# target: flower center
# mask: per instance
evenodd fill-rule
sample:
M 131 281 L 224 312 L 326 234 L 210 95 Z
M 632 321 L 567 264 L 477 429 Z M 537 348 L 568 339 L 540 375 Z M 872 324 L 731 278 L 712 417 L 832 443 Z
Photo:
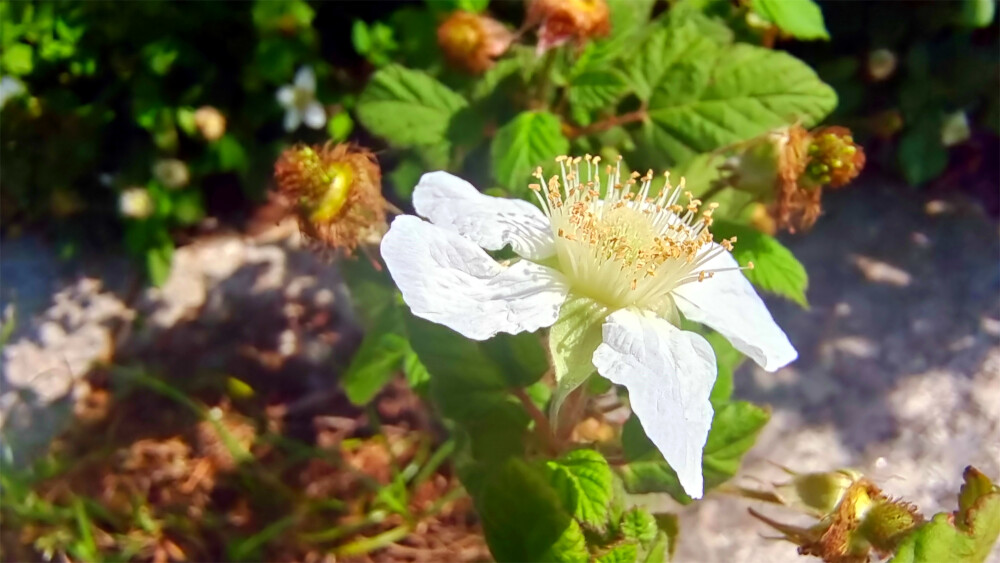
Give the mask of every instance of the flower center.
M 635 172 L 623 184 L 620 164 L 606 167 L 606 185 L 603 195 L 599 169 L 600 157 L 587 156 L 583 158 L 558 157 L 563 174 L 551 177 L 543 191 L 541 183 L 530 185 L 550 220 L 561 271 L 567 276 L 574 291 L 614 308 L 634 306 L 666 314 L 673 308 L 671 292 L 680 285 L 712 277 L 717 271 L 706 269 L 707 262 L 719 253 L 731 249 L 735 238 L 720 241 L 721 247 L 710 247 L 713 237 L 709 229 L 716 203 L 701 211 L 701 202 L 684 190 L 684 180 L 676 187 L 670 185 L 668 173 L 656 198 L 649 196 L 653 181 L 652 171 L 641 177 Z M 581 176 L 581 161 L 586 161 L 586 180 Z M 682 194 L 687 200 L 686 205 L 678 204 Z M 541 168 L 534 175 L 542 182 Z

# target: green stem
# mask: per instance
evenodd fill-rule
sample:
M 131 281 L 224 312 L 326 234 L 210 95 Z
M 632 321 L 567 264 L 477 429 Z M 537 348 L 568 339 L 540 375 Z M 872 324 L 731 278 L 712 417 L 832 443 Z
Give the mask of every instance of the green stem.
M 617 126 L 635 122 L 643 121 L 648 117 L 648 113 L 645 107 L 639 109 L 619 116 L 613 116 L 597 122 L 585 127 L 571 129 L 567 136 L 571 139 L 605 131 Z
M 411 529 L 409 525 L 404 524 L 372 537 L 355 541 L 336 549 L 334 554 L 342 556 L 362 555 L 387 546 L 406 537 L 410 533 Z

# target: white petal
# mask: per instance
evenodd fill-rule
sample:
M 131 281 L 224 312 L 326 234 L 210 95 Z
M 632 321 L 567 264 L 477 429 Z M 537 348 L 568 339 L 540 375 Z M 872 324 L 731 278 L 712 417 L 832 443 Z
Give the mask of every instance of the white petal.
M 310 66 L 303 66 L 296 74 L 294 81 L 295 87 L 310 93 L 314 93 L 316 89 L 316 79 L 313 70 Z
M 557 319 L 561 305 L 567 295 L 568 287 L 562 275 L 556 271 L 527 261 L 520 261 L 507 268 L 500 265 L 474 243 L 448 230 L 435 226 L 416 217 L 403 215 L 396 218 L 381 243 L 381 252 L 393 279 L 401 291 L 404 300 L 416 316 L 444 325 L 471 339 L 485 340 L 501 332 L 513 334 L 532 331 L 552 325 Z
M 283 107 L 288 108 L 293 107 L 295 100 L 295 91 L 293 87 L 287 85 L 279 88 L 277 92 L 277 100 Z
M 767 371 L 775 371 L 795 360 L 798 354 L 782 330 L 776 323 L 752 285 L 740 271 L 733 270 L 718 273 L 704 281 L 687 283 L 674 291 L 675 302 L 682 313 L 689 319 L 706 325 L 724 336 L 740 351 L 744 353 Z M 739 267 L 729 251 L 723 251 L 707 263 L 703 269 L 713 270 Z M 720 247 L 713 243 L 709 252 Z
M 423 174 L 413 194 L 414 209 L 435 224 L 457 232 L 488 250 L 498 250 L 509 244 L 517 255 L 533 260 L 545 259 L 555 253 L 554 241 L 548 219 L 537 207 L 523 200 L 500 198 L 484 195 L 468 182 L 444 171 Z
M 317 101 L 312 101 L 305 109 L 303 119 L 306 125 L 314 129 L 320 129 L 326 124 L 326 114 L 322 104 Z
M 619 310 L 608 317 L 603 326 L 603 342 L 594 353 L 593 362 L 599 373 L 616 384 L 623 385 L 628 389 L 631 407 L 646 433 L 676 473 L 686 493 L 693 498 L 700 498 L 703 493 L 702 456 L 713 416 L 713 411 L 709 398 L 717 373 L 714 351 L 706 340 L 697 333 L 682 331 L 661 318 L 644 316 L 633 310 Z
M 284 127 L 287 132 L 295 131 L 300 126 L 302 117 L 301 113 L 296 109 L 290 108 L 285 112 L 284 123 Z

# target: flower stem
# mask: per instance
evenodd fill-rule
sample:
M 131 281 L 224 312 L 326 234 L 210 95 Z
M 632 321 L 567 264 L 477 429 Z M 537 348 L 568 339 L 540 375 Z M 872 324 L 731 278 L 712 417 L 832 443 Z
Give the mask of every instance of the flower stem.
M 643 107 L 640 109 L 617 116 L 613 116 L 597 122 L 585 127 L 574 128 L 570 125 L 567 135 L 571 139 L 605 131 L 617 126 L 645 120 L 648 116 L 647 108 Z
M 558 453 L 553 431 L 548 419 L 544 413 L 537 407 L 531 397 L 527 394 L 523 388 L 516 388 L 511 391 L 520 401 L 529 415 L 535 423 L 535 432 L 542 444 L 550 453 L 554 454 Z

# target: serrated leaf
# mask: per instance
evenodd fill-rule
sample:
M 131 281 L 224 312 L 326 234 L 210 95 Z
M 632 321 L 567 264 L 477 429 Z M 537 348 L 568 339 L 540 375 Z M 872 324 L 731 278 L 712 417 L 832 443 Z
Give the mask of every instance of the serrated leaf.
M 656 29 L 646 38 L 628 66 L 631 78 L 630 84 L 640 99 L 649 100 L 657 86 L 664 80 L 664 76 L 683 61 L 717 56 L 720 46 L 703 34 L 693 23 L 685 22 L 680 24 Z
M 1000 533 L 1000 492 L 980 473 L 972 467 L 966 469 L 965 482 L 959 497 L 959 510 L 956 514 L 939 513 L 929 522 L 923 525 L 902 541 L 890 563 L 934 563 L 941 561 L 960 563 L 981 563 L 988 558 Z
M 638 544 L 633 541 L 628 541 L 618 544 L 608 550 L 598 553 L 595 558 L 598 563 L 633 563 L 637 561 L 638 553 Z
M 805 40 L 820 39 L 829 39 L 830 37 L 825 25 L 821 9 L 813 0 L 752 0 L 751 9 L 765 20 L 774 24 L 784 32 L 796 38 Z
M 520 459 L 510 459 L 487 475 L 473 491 L 474 502 L 483 527 L 484 534 L 493 556 L 498 561 L 526 562 L 531 561 L 584 562 L 589 560 L 585 538 L 579 526 L 562 507 L 558 496 L 541 473 Z
M 612 501 L 613 491 L 612 485 L 613 475 L 605 458 L 598 451 L 587 449 L 579 449 L 568 453 L 560 459 L 547 462 L 550 473 L 550 481 L 562 501 L 565 508 L 581 525 L 602 532 L 606 530 L 609 517 L 609 507 Z
M 649 98 L 648 117 L 636 135 L 638 168 L 662 167 L 664 155 L 673 163 L 682 163 L 700 154 L 760 135 L 774 128 L 798 121 L 807 128 L 820 121 L 834 109 L 837 99 L 834 90 L 823 83 L 809 66 L 788 54 L 744 44 L 738 44 L 724 48 L 704 49 L 695 57 L 682 50 L 671 64 L 657 66 L 646 74 L 657 80 Z M 704 46 L 709 40 L 703 38 L 698 44 Z
M 659 530 L 655 518 L 643 508 L 635 507 L 625 513 L 623 516 L 619 527 L 625 538 L 637 541 L 644 545 L 647 545 L 656 539 Z
M 588 378 L 595 370 L 592 361 L 593 353 L 602 341 L 602 323 L 610 312 L 607 308 L 588 298 L 571 295 L 562 305 L 559 318 L 550 329 L 548 342 L 556 384 L 551 405 L 551 418 L 557 421 L 559 410 L 565 398 Z
M 807 308 L 808 304 L 805 292 L 808 287 L 808 275 L 804 267 L 789 250 L 774 238 L 750 227 L 727 221 L 718 220 L 713 223 L 712 230 L 717 239 L 737 237 L 732 253 L 737 262 L 741 265 L 754 264 L 754 269 L 743 271 L 744 275 L 759 289 L 783 296 Z
M 628 92 L 628 87 L 625 79 L 618 71 L 607 69 L 602 70 L 587 70 L 571 78 L 568 93 L 569 102 L 575 117 L 579 115 L 583 117 L 596 110 L 603 108 L 613 108 L 617 101 Z M 577 118 L 578 123 L 584 121 Z
M 703 453 L 703 471 L 706 492 L 730 479 L 738 469 L 743 456 L 752 446 L 757 436 L 770 417 L 770 412 L 747 402 L 732 402 L 716 408 L 712 426 Z M 619 473 L 628 492 L 635 494 L 658 492 L 666 492 L 683 504 L 689 504 L 692 499 L 685 493 L 673 471 L 645 435 L 637 419 L 633 416 L 624 424 L 622 440 L 626 458 L 632 462 L 618 467 Z
M 569 142 L 562 133 L 559 118 L 552 113 L 527 111 L 521 113 L 498 130 L 491 147 L 491 154 L 494 177 L 500 185 L 509 189 L 516 194 L 524 194 L 527 190 L 527 185 L 533 181 L 531 175 L 535 168 L 549 163 L 557 156 L 567 153 L 569 149 Z
M 447 145 L 446 133 L 450 119 L 462 108 L 466 106 L 466 101 L 459 95 L 424 72 L 409 69 L 393 64 L 383 68 L 374 74 L 359 99 L 356 110 L 359 120 L 367 129 L 398 147 L 421 147 Z

